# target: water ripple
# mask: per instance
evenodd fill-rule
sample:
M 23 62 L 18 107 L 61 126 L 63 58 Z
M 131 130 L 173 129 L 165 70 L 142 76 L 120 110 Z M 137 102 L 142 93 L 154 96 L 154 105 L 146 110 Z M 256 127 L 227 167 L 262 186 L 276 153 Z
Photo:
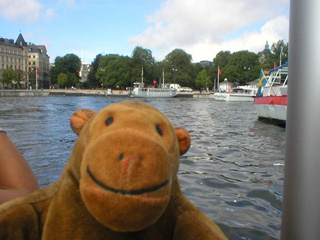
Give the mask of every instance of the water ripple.
M 190 134 L 192 141 L 190 149 L 181 159 L 178 175 L 183 193 L 187 198 L 219 225 L 230 239 L 276 239 L 280 237 L 280 225 L 282 202 L 283 173 L 285 140 L 285 129 L 258 121 L 252 103 L 230 103 L 216 102 L 211 99 L 189 99 L 177 98 L 175 99 L 145 99 L 141 100 L 158 108 L 169 118 L 173 125 L 184 127 Z M 58 179 L 70 155 L 77 137 L 70 128 L 69 119 L 76 110 L 83 108 L 98 110 L 110 104 L 124 99 L 97 97 L 44 97 L 24 98 L 0 98 L 0 125 L 7 130 L 9 136 L 28 160 L 39 181 L 42 188 L 49 185 Z

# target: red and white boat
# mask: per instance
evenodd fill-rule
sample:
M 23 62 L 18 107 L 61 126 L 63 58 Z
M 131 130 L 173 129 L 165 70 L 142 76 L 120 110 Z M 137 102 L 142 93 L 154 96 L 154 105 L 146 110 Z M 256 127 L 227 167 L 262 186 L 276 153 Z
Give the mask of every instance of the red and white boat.
M 288 71 L 288 63 L 286 63 L 275 69 L 270 70 L 270 76 L 266 77 L 267 82 L 264 87 L 262 87 L 261 93 L 257 95 L 254 99 L 254 105 L 259 119 L 264 120 L 273 121 L 279 123 L 286 123 L 287 107 L 287 93 Z

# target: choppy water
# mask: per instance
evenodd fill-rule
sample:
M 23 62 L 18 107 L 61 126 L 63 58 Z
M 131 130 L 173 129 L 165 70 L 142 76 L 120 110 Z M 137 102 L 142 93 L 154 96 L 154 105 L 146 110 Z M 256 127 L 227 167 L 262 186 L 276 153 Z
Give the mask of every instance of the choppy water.
M 280 127 L 264 123 L 258 121 L 252 103 L 233 103 L 217 102 L 212 99 L 192 99 L 176 98 L 172 99 L 150 99 L 142 100 L 156 107 L 166 115 L 174 125 L 182 126 L 189 131 L 192 141 L 192 145 L 188 153 L 182 156 L 179 174 L 182 189 L 185 196 L 219 225 L 230 239 L 278 239 L 280 235 L 280 228 L 285 147 L 285 129 Z M 37 177 L 42 189 L 58 179 L 73 148 L 76 138 L 69 125 L 69 119 L 76 110 L 83 108 L 98 110 L 109 104 L 124 99 L 97 97 L 43 97 L 0 98 L 0 124 L 20 150 L 28 161 Z

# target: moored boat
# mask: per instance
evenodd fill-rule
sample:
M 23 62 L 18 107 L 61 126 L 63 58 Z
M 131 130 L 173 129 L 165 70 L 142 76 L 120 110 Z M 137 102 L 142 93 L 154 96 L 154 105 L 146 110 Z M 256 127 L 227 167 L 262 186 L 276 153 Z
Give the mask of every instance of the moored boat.
M 142 70 L 142 82 L 140 82 L 134 83 L 134 88 L 130 96 L 130 97 L 137 98 L 169 98 L 176 97 L 177 93 L 176 89 L 172 89 L 169 84 L 165 85 L 164 82 L 164 70 L 163 73 L 163 83 L 158 85 L 160 86 L 158 87 L 153 86 L 151 87 L 145 87 L 145 85 L 143 81 L 143 67 Z
M 258 90 L 258 88 L 253 86 L 239 86 L 237 87 L 232 89 L 232 92 L 220 92 L 214 93 L 214 94 L 213 98 L 217 101 L 237 102 L 253 102 Z
M 142 83 L 134 83 L 134 88 L 130 96 L 130 97 L 151 98 L 166 98 L 175 97 L 177 94 L 175 89 L 173 89 L 164 86 L 159 88 L 149 87 L 144 87 L 144 84 Z
M 254 105 L 259 119 L 262 120 L 275 121 L 273 122 L 286 123 L 287 107 L 287 93 L 288 71 L 288 63 L 286 63 L 275 69 L 270 70 L 270 76 L 266 78 L 266 83 L 263 87 L 263 89 L 261 85 L 261 91 L 259 90 L 257 95 L 254 99 Z M 262 77 L 260 81 L 262 81 Z

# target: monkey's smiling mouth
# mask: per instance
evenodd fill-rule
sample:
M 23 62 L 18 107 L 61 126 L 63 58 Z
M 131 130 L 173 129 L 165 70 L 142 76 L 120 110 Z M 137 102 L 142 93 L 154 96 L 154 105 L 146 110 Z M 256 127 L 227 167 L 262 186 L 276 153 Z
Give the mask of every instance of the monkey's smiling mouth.
M 126 195 L 140 195 L 144 193 L 154 192 L 167 185 L 169 181 L 167 180 L 166 180 L 159 184 L 146 188 L 134 190 L 119 190 L 108 186 L 97 179 L 90 170 L 88 165 L 87 167 L 87 172 L 91 178 L 96 184 L 105 189 L 112 192 L 121 194 Z

